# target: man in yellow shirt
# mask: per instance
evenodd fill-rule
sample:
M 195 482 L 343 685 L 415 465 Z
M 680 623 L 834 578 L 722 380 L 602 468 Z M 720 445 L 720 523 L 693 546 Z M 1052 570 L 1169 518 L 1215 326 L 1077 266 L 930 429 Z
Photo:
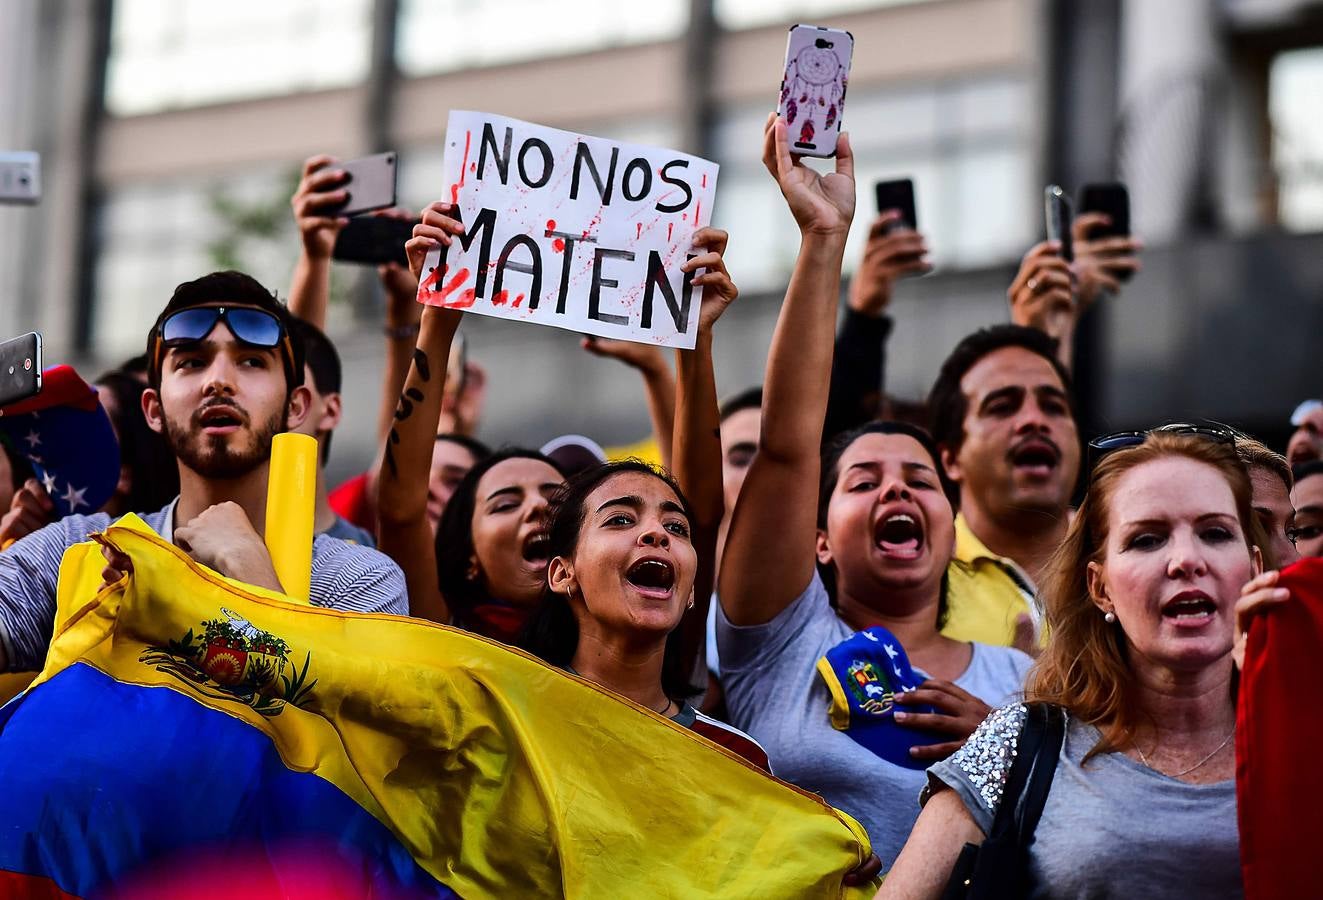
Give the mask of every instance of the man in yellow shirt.
M 949 615 L 945 635 L 988 643 L 1028 645 L 1030 636 L 1040 632 L 1041 611 L 1034 597 L 1049 560 L 1063 539 L 1069 524 L 1071 496 L 1079 474 L 1081 444 L 1074 416 L 1069 375 L 1057 357 L 1057 342 L 1039 330 L 1015 325 L 1003 325 L 981 330 L 963 340 L 944 363 L 928 399 L 934 437 L 942 451 L 944 466 L 961 489 L 961 512 L 956 521 L 957 547 L 949 578 Z

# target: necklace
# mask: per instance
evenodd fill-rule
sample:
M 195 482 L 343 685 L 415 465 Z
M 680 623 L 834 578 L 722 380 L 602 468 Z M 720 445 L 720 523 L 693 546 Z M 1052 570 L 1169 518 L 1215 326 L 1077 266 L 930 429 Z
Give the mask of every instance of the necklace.
M 1203 766 L 1226 747 L 1234 736 L 1235 732 L 1234 727 L 1221 744 L 1210 753 L 1188 768 L 1180 772 L 1168 774 L 1150 764 L 1141 748 L 1135 743 L 1135 749 L 1145 766 L 1170 778 L 1178 778 L 1186 775 Z
M 673 701 L 669 698 L 668 698 L 665 705 L 659 710 L 655 710 L 653 711 L 665 717 L 671 708 Z

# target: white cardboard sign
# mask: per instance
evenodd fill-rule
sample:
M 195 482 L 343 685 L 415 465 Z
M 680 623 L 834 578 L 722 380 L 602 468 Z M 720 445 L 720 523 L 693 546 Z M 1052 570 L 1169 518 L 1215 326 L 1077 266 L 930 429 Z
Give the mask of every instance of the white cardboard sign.
M 418 296 L 419 302 L 612 338 L 690 349 L 694 346 L 702 289 L 679 267 L 694 254 L 691 236 L 710 221 L 718 171 L 715 163 L 683 153 L 575 134 L 486 113 L 453 110 L 448 119 L 444 165 L 446 198 L 457 205 L 466 234 L 427 256 Z

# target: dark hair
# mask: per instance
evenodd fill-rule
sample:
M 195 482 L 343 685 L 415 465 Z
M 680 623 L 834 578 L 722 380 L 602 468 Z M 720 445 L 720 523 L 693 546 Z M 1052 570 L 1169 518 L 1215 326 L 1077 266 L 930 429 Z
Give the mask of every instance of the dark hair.
M 444 432 L 436 435 L 436 442 L 446 441 L 461 447 L 468 451 L 473 457 L 475 464 L 481 462 L 492 454 L 492 450 L 484 443 L 470 436 L 453 432 Z
M 749 409 L 761 409 L 763 402 L 763 386 L 754 386 L 726 399 L 721 405 L 719 411 L 720 422 L 724 422 L 728 418 L 736 413 Z
M 339 394 L 342 386 L 342 371 L 339 355 L 329 337 L 320 329 L 303 319 L 293 317 L 289 326 L 292 333 L 298 335 L 304 345 L 306 365 L 312 376 L 313 385 L 319 395 Z M 329 431 L 320 442 L 320 465 L 325 466 L 329 459 L 332 435 Z
M 156 338 L 165 319 L 177 311 L 190 308 L 226 304 L 259 308 L 273 315 L 282 325 L 289 339 L 293 359 L 285 360 L 288 392 L 303 384 L 305 351 L 301 335 L 293 328 L 294 317 L 277 297 L 249 275 L 235 271 L 219 271 L 178 285 L 168 303 L 158 316 L 147 336 L 148 377 L 151 388 L 159 389 L 161 380 L 159 361 L 154 357 Z
M 1058 342 L 1037 329 L 1011 324 L 1003 324 L 982 329 L 964 338 L 944 361 L 927 400 L 931 435 L 938 445 L 953 453 L 959 450 L 964 438 L 963 423 L 968 411 L 968 405 L 960 384 L 965 374 L 987 355 L 1006 347 L 1020 347 L 1040 356 L 1049 362 L 1061 381 L 1069 400 L 1072 417 L 1076 413 L 1070 375 L 1057 357 Z
M 1323 474 L 1323 460 L 1312 460 L 1295 465 L 1292 468 L 1293 482 L 1298 484 L 1305 479 L 1312 476 Z
M 339 393 L 342 388 L 342 370 L 339 355 L 333 343 L 323 331 L 305 320 L 295 317 L 290 322 L 291 331 L 299 335 L 304 345 L 306 365 L 311 372 L 316 389 L 320 394 Z
M 149 368 L 148 356 L 144 354 L 140 354 L 125 361 L 118 367 L 117 371 L 131 375 L 146 376 Z
M 126 499 L 127 511 L 151 512 L 166 506 L 179 492 L 179 477 L 175 457 L 166 438 L 149 427 L 141 410 L 141 397 L 146 388 L 145 384 L 135 376 L 122 370 L 112 370 L 101 375 L 94 382 L 98 390 L 107 392 L 113 399 L 112 420 L 120 448 L 121 466 L 128 467 L 130 474 L 130 491 Z
M 534 449 L 507 447 L 492 453 L 477 461 L 459 482 L 444 509 L 435 534 L 435 551 L 438 585 L 448 604 L 455 626 L 473 629 L 472 611 L 475 607 L 491 600 L 481 584 L 467 577 L 470 561 L 475 552 L 472 533 L 472 522 L 477 500 L 477 486 L 482 477 L 494 467 L 507 460 L 526 458 L 546 463 L 563 476 L 562 470 L 548 457 Z
M 607 463 L 582 471 L 569 479 L 556 498 L 549 530 L 548 558 L 572 556 L 578 545 L 587 510 L 585 504 L 590 494 L 599 486 L 617 475 L 628 473 L 646 474 L 663 482 L 674 492 L 686 514 L 692 520 L 692 513 L 687 499 L 674 479 L 664 471 L 638 459 Z M 577 648 L 580 630 L 566 597 L 551 590 L 549 584 L 544 590 L 544 598 L 526 626 L 519 645 L 548 663 L 564 668 L 570 665 Z M 666 638 L 661 677 L 663 690 L 671 699 L 686 699 L 701 691 L 690 683 L 682 658 L 683 629 L 676 627 Z
M 954 515 L 959 509 L 959 487 L 950 479 L 943 466 L 937 446 L 932 438 L 925 430 L 909 423 L 896 421 L 870 422 L 838 435 L 825 444 L 821 453 L 821 471 L 817 512 L 818 529 L 825 529 L 831 498 L 840 475 L 840 460 L 851 445 L 860 438 L 868 434 L 901 435 L 911 437 L 919 443 L 932 459 L 942 491 L 950 504 Z M 836 599 L 836 584 L 834 568 L 818 563 L 816 567 L 834 605 Z M 940 587 L 937 625 L 939 629 L 944 626 L 948 614 L 947 601 L 948 577 L 944 572 Z

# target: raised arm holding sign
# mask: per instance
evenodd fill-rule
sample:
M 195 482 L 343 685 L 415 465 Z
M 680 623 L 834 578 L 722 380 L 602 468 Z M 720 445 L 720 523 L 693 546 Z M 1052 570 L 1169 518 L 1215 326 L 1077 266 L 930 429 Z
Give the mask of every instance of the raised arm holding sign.
M 466 226 L 453 243 L 436 248 L 425 260 L 418 298 L 423 303 L 607 337 L 688 349 L 694 348 L 702 289 L 682 267 L 692 256 L 692 235 L 710 220 L 718 165 L 687 154 L 578 135 L 485 113 L 453 111 L 448 121 L 444 172 L 454 216 Z

